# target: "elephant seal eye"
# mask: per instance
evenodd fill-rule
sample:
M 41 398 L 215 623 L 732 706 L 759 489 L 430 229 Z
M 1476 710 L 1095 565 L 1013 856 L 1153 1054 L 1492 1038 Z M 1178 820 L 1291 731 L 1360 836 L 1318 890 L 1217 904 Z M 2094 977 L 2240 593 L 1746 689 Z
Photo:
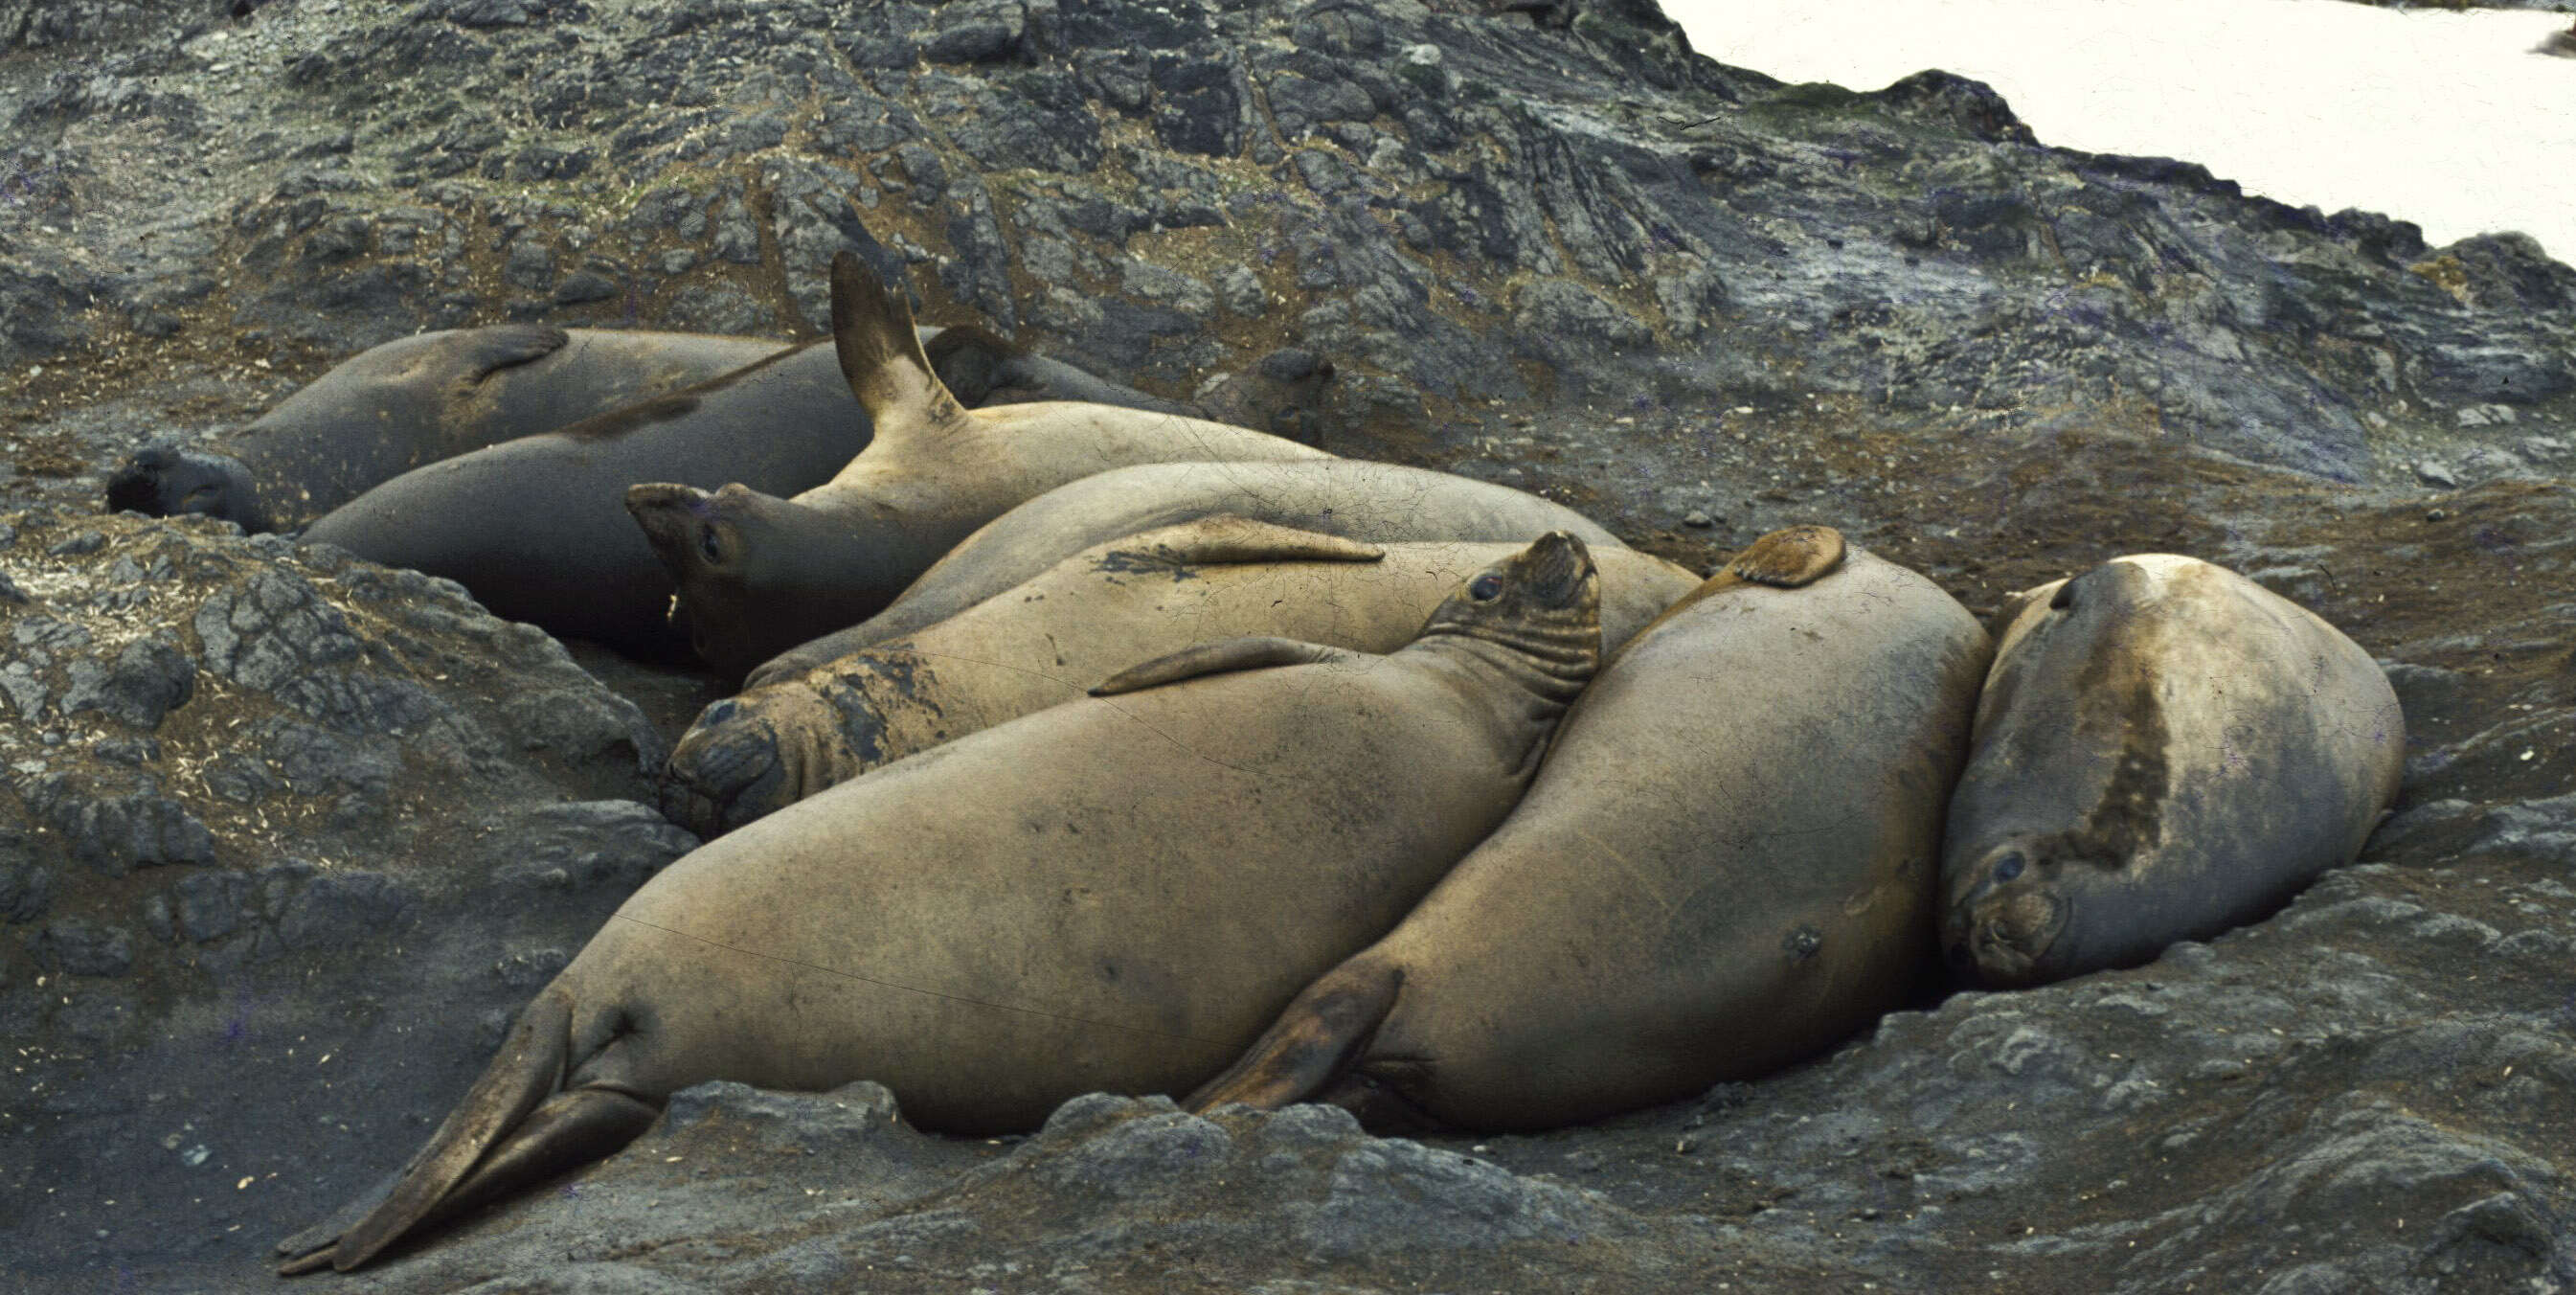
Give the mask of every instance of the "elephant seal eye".
M 2025 867 L 2025 857 L 2019 853 L 2014 853 L 2007 856 L 1996 865 L 1993 874 L 1995 882 L 2008 882 L 2021 875 Z
M 718 562 L 722 560 L 721 544 L 716 530 L 711 526 L 701 528 L 699 543 L 700 551 L 709 562 Z
M 1497 575 L 1487 574 L 1479 577 L 1470 584 L 1468 591 L 1470 597 L 1478 601 L 1489 601 L 1499 596 L 1503 588 L 1503 582 Z
M 2074 600 L 2073 582 L 2071 579 L 2055 593 L 2049 604 L 2051 610 L 2067 610 L 2073 606 Z

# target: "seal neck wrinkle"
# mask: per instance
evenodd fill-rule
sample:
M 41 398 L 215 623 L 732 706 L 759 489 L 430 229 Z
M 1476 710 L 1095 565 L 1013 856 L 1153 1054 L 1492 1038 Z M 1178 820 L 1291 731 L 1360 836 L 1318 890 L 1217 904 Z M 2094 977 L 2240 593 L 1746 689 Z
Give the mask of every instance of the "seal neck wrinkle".
M 1497 724 L 1538 737 L 1527 750 L 1532 758 L 1544 745 L 1543 737 L 1581 694 L 1594 674 L 1600 654 L 1597 618 L 1586 617 L 1583 624 L 1546 627 L 1515 627 L 1499 634 L 1492 626 L 1433 628 L 1413 644 L 1472 707 L 1489 712 Z

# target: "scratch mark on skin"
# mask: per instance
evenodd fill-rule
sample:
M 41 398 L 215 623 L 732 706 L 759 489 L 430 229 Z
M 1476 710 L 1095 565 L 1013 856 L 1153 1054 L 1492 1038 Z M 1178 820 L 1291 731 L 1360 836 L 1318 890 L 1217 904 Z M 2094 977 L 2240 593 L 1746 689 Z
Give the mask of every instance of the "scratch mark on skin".
M 1660 906 L 1664 923 L 1668 926 L 1679 910 L 1679 905 L 1663 892 L 1648 872 L 1635 866 L 1625 855 L 1587 831 L 1577 831 L 1580 837 L 1625 872 L 1640 892 Z

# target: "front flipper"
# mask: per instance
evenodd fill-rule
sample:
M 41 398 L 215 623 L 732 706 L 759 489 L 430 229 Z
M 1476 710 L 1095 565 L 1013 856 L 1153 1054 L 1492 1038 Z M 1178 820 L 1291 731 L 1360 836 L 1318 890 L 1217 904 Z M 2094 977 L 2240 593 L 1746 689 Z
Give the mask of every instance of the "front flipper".
M 1123 670 L 1089 690 L 1090 696 L 1101 697 L 1133 692 L 1202 676 L 1291 665 L 1359 661 L 1368 655 L 1299 640 L 1276 637 L 1251 636 L 1192 646 Z
M 1846 555 L 1844 536 L 1830 526 L 1802 525 L 1768 533 L 1736 555 L 1723 570 L 1746 582 L 1780 588 L 1795 588 L 1807 585 L 1839 568 Z
M 1120 546 L 1141 546 L 1173 564 L 1234 564 L 1304 561 L 1371 562 L 1382 560 L 1384 548 L 1352 539 L 1265 522 L 1237 514 L 1221 513 L 1129 536 Z
M 1400 967 L 1355 959 L 1311 984 L 1233 1066 L 1189 1095 L 1184 1108 L 1196 1114 L 1232 1102 L 1272 1111 L 1323 1094 L 1364 1055 L 1395 1005 L 1404 979 Z

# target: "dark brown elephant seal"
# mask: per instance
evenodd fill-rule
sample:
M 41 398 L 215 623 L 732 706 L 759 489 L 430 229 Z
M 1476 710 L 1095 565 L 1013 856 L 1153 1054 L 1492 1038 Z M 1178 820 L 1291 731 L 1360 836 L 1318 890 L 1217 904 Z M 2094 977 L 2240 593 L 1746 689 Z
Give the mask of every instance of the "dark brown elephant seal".
M 1721 1080 L 1754 1078 L 1830 1045 L 1899 1004 L 1928 977 L 1942 806 L 1961 762 L 1989 642 L 1971 615 L 1925 578 L 1854 549 L 1828 528 L 1802 527 L 1764 537 L 1618 652 L 1562 724 L 1538 776 L 1516 811 L 1389 934 L 1309 986 L 1240 1062 L 1189 1098 L 1193 1110 L 1238 1101 L 1269 1108 L 1318 1098 L 1350 1107 L 1372 1124 L 1525 1130 L 1583 1121 L 1696 1093 Z
M 1046 400 L 1078 400 L 1167 413 L 1275 434 L 1313 446 L 1327 434 L 1335 364 L 1303 351 L 1278 351 L 1242 372 L 1212 375 L 1187 402 L 1148 396 L 1100 378 L 1073 365 L 1038 354 L 978 327 L 953 325 L 924 347 L 932 366 L 962 403 L 976 409 Z
M 647 882 L 524 1013 L 499 1054 L 378 1205 L 354 1226 L 291 1237 L 286 1272 L 355 1267 L 421 1227 L 614 1151 L 645 1129 L 671 1092 L 714 1079 L 813 1092 L 868 1077 L 888 1086 L 917 1125 L 955 1131 L 1026 1129 L 1081 1092 L 1178 1092 L 1221 1068 L 1303 984 L 1391 923 L 1510 810 L 1557 720 L 1598 664 L 1597 579 L 1581 541 L 1553 533 L 1458 590 L 1403 649 L 1381 657 L 1281 639 L 1237 639 L 1136 666 L 1082 697 L 874 771 L 700 848 Z
M 932 370 L 960 403 L 971 409 L 1046 401 L 1080 401 L 1192 418 L 1206 417 L 1196 404 L 1155 397 L 1109 381 L 1069 363 L 1042 356 L 979 326 L 949 326 L 923 346 Z
M 825 479 L 871 438 L 868 416 L 848 394 L 829 344 L 818 340 L 794 347 L 710 381 L 553 431 L 499 444 L 410 471 L 360 496 L 307 528 L 304 540 L 334 544 L 368 560 L 455 579 L 498 617 L 535 623 L 558 637 L 594 640 L 640 655 L 666 657 L 686 651 L 685 635 L 668 622 L 673 584 L 622 508 L 626 488 L 640 480 L 755 481 L 786 490 Z
M 415 470 L 368 492 L 311 527 L 303 538 L 336 544 L 368 559 L 456 579 L 498 616 L 534 623 L 561 637 L 591 639 L 650 657 L 686 653 L 686 628 L 669 623 L 674 583 L 625 508 L 626 489 L 640 481 L 739 482 L 787 494 L 827 480 L 871 441 L 871 420 L 849 391 L 833 347 L 820 341 L 803 344 L 704 383 L 550 432 L 497 445 Z M 923 331 L 944 362 L 987 370 L 1010 363 L 1012 347 L 980 331 L 951 343 L 938 328 Z M 1148 398 L 1084 374 L 1083 391 Z M 1057 370 L 1014 370 L 1025 380 L 1051 380 Z
M 878 428 L 874 442 L 829 481 L 789 498 L 747 482 L 710 494 L 685 488 L 693 483 L 643 485 L 630 492 L 628 506 L 676 582 L 698 652 L 718 668 L 738 675 L 783 650 L 862 620 L 887 604 L 951 547 L 988 521 L 1051 488 L 1105 470 L 1149 461 L 1323 459 L 1322 452 L 1270 435 L 1171 414 L 1090 401 L 1025 401 L 974 411 L 961 405 L 912 336 L 910 304 L 859 258 L 845 253 L 834 260 L 831 300 L 842 373 Z
M 508 440 L 555 429 L 719 376 L 787 349 L 786 341 L 687 334 L 589 330 L 518 324 L 426 333 L 385 343 L 343 362 L 241 430 L 200 446 L 154 445 L 132 455 L 108 480 L 106 506 L 158 516 L 199 513 L 232 521 L 251 531 L 296 530 L 402 472 Z
M 2393 690 L 2371 656 L 2322 619 L 2233 572 L 2186 556 L 2122 556 L 2077 577 L 2018 594 L 1997 616 L 1998 653 L 1978 708 L 1972 757 L 1950 804 L 1944 855 L 1943 943 L 1959 975 L 1998 987 L 2031 985 L 2150 960 L 2175 941 L 2203 939 L 2270 913 L 2323 871 L 2352 860 L 2395 797 L 2403 769 L 2404 721 Z
M 1129 662 L 1235 636 L 1274 635 L 1367 652 L 1390 652 L 1411 639 L 1438 604 L 1462 582 L 1521 547 L 1495 543 L 1413 543 L 1377 545 L 1220 515 L 1095 545 L 994 598 L 922 630 L 707 707 L 673 751 L 662 778 L 664 813 L 707 839 L 895 760 L 1081 695 L 1083 688 Z M 1631 549 L 1596 549 L 1603 651 L 1613 651 L 1700 581 L 1681 567 Z
M 1419 541 L 1524 541 L 1529 535 L 1557 528 L 1575 534 L 1595 550 L 1624 548 L 1615 535 L 1569 508 L 1512 488 L 1420 468 L 1360 460 L 1328 458 L 1293 462 L 1147 464 L 1105 472 L 1058 488 L 1012 510 L 978 530 L 923 573 L 890 606 L 865 621 L 782 652 L 752 673 L 750 687 L 775 682 L 828 664 L 852 652 L 918 631 L 1004 592 L 1085 548 L 1194 518 L 1223 514 L 1372 543 Z

